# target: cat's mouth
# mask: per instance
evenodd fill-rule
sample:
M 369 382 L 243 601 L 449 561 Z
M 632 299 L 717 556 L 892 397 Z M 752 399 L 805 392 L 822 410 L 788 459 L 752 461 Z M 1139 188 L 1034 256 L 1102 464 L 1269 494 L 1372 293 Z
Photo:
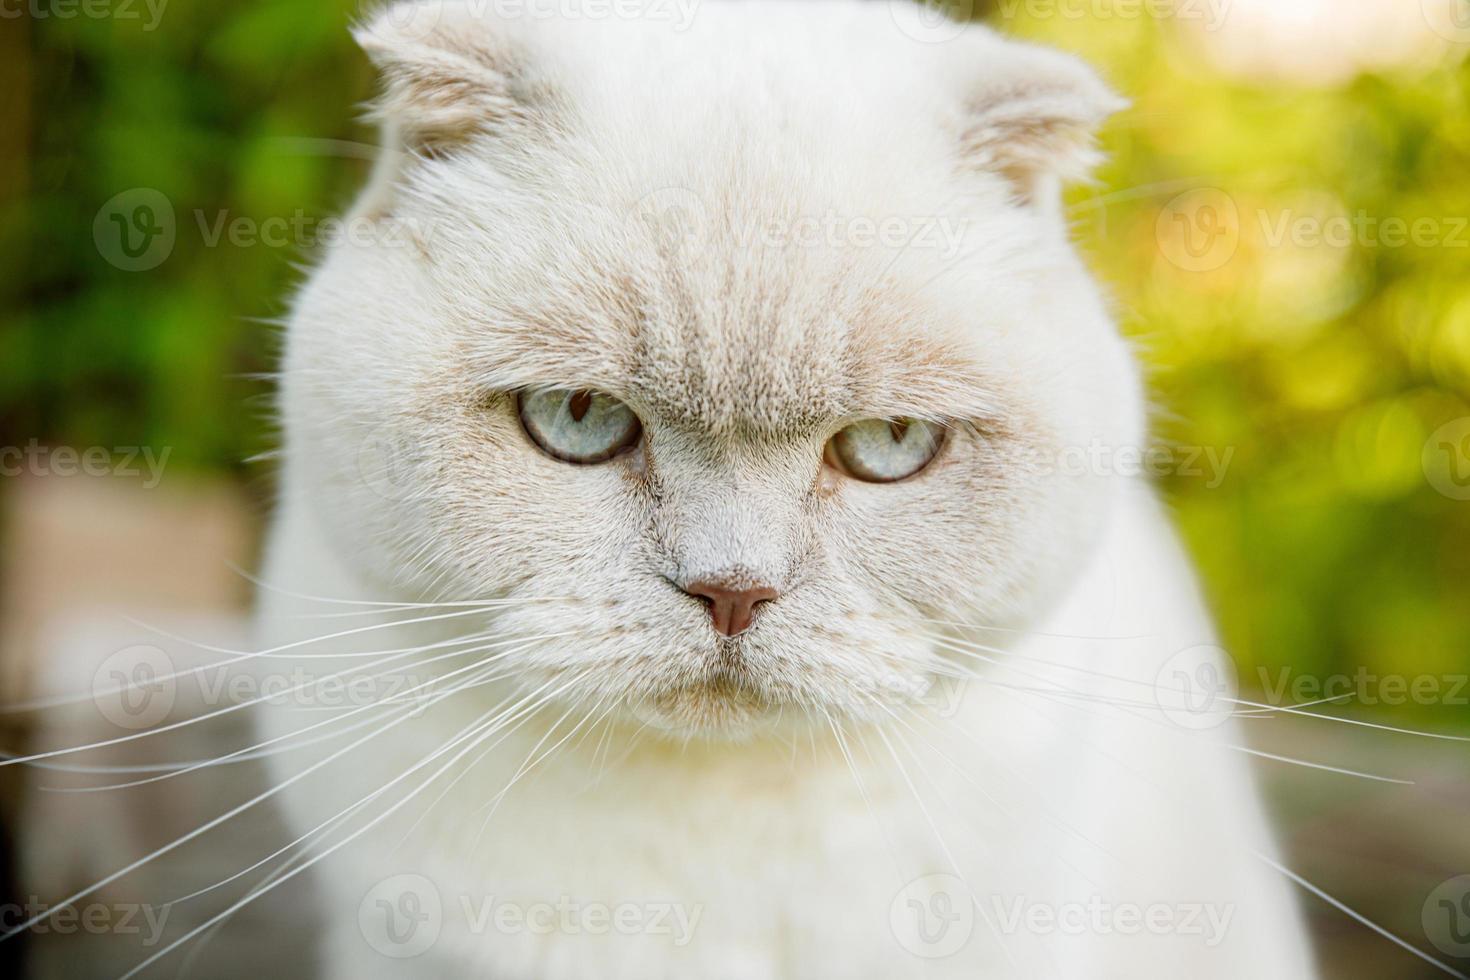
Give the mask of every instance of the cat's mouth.
M 710 672 L 707 676 L 670 687 L 654 695 L 636 700 L 630 705 L 634 713 L 646 726 L 660 730 L 688 734 L 718 735 L 726 737 L 748 735 L 780 716 L 779 708 L 751 682 L 746 672 L 738 667 L 725 666 Z

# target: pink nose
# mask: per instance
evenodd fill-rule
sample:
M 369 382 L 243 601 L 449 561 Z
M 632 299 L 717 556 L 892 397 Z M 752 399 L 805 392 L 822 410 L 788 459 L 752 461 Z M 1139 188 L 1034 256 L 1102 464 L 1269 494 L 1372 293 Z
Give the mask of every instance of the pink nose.
M 751 624 L 756 606 L 763 602 L 774 600 L 779 596 L 775 589 L 763 585 L 745 586 L 735 586 L 721 581 L 696 581 L 683 587 L 684 591 L 708 601 L 714 627 L 722 635 L 732 637 L 744 632 Z

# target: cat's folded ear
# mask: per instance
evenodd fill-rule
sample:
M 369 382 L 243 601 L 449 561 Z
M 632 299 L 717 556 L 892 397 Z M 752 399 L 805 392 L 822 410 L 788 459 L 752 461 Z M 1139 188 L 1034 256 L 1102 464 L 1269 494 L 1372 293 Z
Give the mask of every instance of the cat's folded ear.
M 1013 185 L 1020 200 L 1039 202 L 1054 197 L 1062 182 L 1084 178 L 1101 157 L 1095 146 L 1095 133 L 1104 120 L 1127 105 L 1080 59 L 1056 50 L 1001 39 L 987 29 L 975 28 L 962 66 L 955 69 L 963 74 L 963 104 L 960 129 L 961 149 L 966 166 L 1001 175 Z
M 355 39 L 381 72 L 383 90 L 373 111 L 404 148 L 430 154 L 461 144 L 476 133 L 504 130 L 535 114 L 524 96 L 520 73 L 525 56 L 509 24 L 477 15 L 470 4 L 448 0 L 399 0 L 353 29 Z

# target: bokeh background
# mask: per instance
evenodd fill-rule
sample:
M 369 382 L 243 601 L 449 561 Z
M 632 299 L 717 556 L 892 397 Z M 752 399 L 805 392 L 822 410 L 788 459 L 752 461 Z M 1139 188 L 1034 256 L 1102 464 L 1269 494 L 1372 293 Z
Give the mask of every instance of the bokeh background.
M 1173 449 L 1159 478 L 1198 564 L 1248 696 L 1311 701 L 1336 677 L 1352 694 L 1323 710 L 1346 717 L 1444 732 L 1470 732 L 1470 357 L 1470 4 L 1463 0 L 994 0 L 949 5 L 954 12 L 1085 55 L 1133 104 L 1102 133 L 1107 162 L 1068 202 L 1079 242 L 1115 298 L 1119 321 L 1152 371 L 1160 443 Z M 3 0 L 0 40 L 0 445 L 25 451 L 1 479 L 0 682 L 9 701 L 66 680 L 46 659 L 61 617 L 136 601 L 176 612 L 241 613 L 249 588 L 228 566 L 250 563 L 271 492 L 269 378 L 279 319 L 329 216 L 341 212 L 366 171 L 375 134 L 359 118 L 374 80 L 344 29 L 360 11 L 355 0 L 106 0 L 86 9 L 63 0 Z M 1296 868 L 1415 945 L 1447 958 L 1420 914 L 1433 887 L 1470 869 L 1470 753 L 1451 744 L 1350 727 L 1290 722 L 1258 726 L 1260 745 L 1415 780 L 1415 787 L 1375 785 L 1293 767 L 1261 766 Z M 1320 902 L 1306 898 L 1331 977 L 1440 976 Z M 16 894 L 26 893 L 33 811 L 27 782 L 5 769 L 4 802 Z M 56 447 L 104 451 L 107 472 L 70 474 Z M 7 742 L 23 746 L 45 719 L 0 715 Z M 154 480 L 133 446 L 166 460 Z M 944 24 L 920 19 L 932 42 L 944 44 Z

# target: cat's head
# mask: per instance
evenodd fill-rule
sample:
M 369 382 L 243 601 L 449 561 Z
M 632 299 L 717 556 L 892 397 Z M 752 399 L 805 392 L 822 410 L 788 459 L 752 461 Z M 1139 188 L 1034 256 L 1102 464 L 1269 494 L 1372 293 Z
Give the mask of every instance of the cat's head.
M 1132 363 L 1065 234 L 1058 185 L 1088 165 L 1092 130 L 1116 101 L 1081 63 L 968 26 L 941 44 L 910 36 L 892 3 L 702 3 L 690 23 L 612 15 L 496 17 L 496 3 L 392 8 L 358 33 L 384 77 L 383 117 L 389 145 L 351 226 L 311 279 L 293 316 L 283 384 L 289 492 L 307 493 L 335 550 L 370 583 L 404 597 L 515 599 L 498 616 L 506 634 L 546 637 L 515 654 L 527 685 L 564 678 L 568 697 L 589 697 L 676 732 L 738 734 L 778 716 L 881 715 L 883 699 L 920 693 L 943 655 L 927 637 L 945 619 L 1014 627 L 1037 615 L 1084 559 L 1110 499 L 1110 475 L 1065 464 L 1081 448 L 1136 443 L 1143 416 Z

